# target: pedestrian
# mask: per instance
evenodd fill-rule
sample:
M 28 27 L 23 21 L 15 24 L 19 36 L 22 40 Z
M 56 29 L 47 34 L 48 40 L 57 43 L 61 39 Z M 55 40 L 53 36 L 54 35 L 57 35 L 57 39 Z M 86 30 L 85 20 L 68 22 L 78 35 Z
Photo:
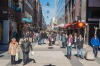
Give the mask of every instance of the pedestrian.
M 8 51 L 11 56 L 11 64 L 14 65 L 16 64 L 15 59 L 16 53 L 20 52 L 17 50 L 19 50 L 18 47 L 18 43 L 15 38 L 12 38 L 12 42 L 11 40 L 9 47 L 9 51 Z
M 39 32 L 38 37 L 38 45 L 41 45 L 42 43 L 42 39 L 41 32 Z
M 31 43 L 27 40 L 25 39 L 27 38 L 23 38 L 24 41 L 22 42 L 21 47 L 23 54 L 23 65 L 26 65 L 27 64 L 29 59 L 29 54 L 31 48 L 31 52 L 33 50 L 32 47 Z
M 25 36 L 28 41 L 29 41 L 30 36 L 29 31 L 27 31 Z
M 96 35 L 95 33 L 94 36 L 91 40 L 91 44 L 93 48 L 93 52 L 96 59 L 97 58 L 98 52 L 98 45 L 100 49 L 100 44 L 99 39 Z
M 44 41 L 46 37 L 46 33 L 43 31 L 42 30 L 41 37 L 41 43 L 44 44 Z
M 70 59 L 71 59 L 72 50 L 73 40 L 72 36 L 73 35 L 69 34 L 67 44 L 67 58 Z
M 66 41 L 66 37 L 64 33 L 61 38 L 62 44 L 62 48 L 65 48 L 66 44 L 65 46 Z
M 56 42 L 54 42 L 58 45 L 60 40 L 60 36 L 57 32 L 56 38 Z
M 77 48 L 77 44 L 78 38 L 76 33 L 75 32 L 73 39 L 74 48 L 76 49 Z
M 83 60 L 83 46 L 84 42 L 83 44 L 84 41 L 81 34 L 80 36 L 79 34 L 79 37 L 77 43 L 77 57 L 81 57 Z

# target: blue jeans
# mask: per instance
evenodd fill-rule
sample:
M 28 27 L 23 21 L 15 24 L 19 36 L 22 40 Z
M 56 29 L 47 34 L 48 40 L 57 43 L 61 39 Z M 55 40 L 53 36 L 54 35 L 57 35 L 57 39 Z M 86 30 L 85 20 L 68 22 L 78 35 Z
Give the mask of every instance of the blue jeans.
M 38 45 L 41 45 L 41 39 L 38 40 Z
M 77 42 L 74 42 L 74 48 L 77 48 Z
M 67 46 L 67 56 L 71 56 L 72 52 L 72 46 Z
M 42 38 L 41 41 L 42 44 L 44 44 L 44 38 Z
M 95 57 L 97 57 L 98 51 L 98 46 L 93 46 L 93 52 Z
M 77 50 L 77 54 L 78 58 L 80 55 L 82 59 L 83 57 L 83 48 L 78 48 Z

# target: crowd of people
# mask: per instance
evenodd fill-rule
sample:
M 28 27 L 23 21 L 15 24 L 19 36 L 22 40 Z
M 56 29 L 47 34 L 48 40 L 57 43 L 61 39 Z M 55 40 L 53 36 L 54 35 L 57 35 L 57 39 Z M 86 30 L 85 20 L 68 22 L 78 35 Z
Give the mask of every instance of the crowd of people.
M 23 42 L 21 43 L 21 47 L 23 54 L 23 61 L 24 65 L 28 62 L 30 49 L 32 52 L 33 50 L 31 43 L 38 43 L 38 45 L 41 45 L 46 43 L 44 42 L 45 40 L 49 41 L 49 45 L 51 46 L 56 44 L 59 45 L 61 41 L 62 47 L 63 48 L 67 48 L 67 53 L 66 51 L 67 55 L 67 58 L 70 59 L 71 59 L 72 53 L 72 47 L 77 50 L 77 55 L 78 59 L 79 57 L 83 59 L 84 58 L 83 51 L 84 40 L 81 34 L 78 35 L 77 33 L 74 33 L 74 35 L 70 34 L 68 35 L 67 33 L 63 33 L 53 32 L 53 31 L 46 33 L 48 32 L 43 31 L 37 32 L 37 33 L 29 31 L 25 32 L 23 34 Z M 15 56 L 18 51 L 19 53 L 18 43 L 14 37 L 10 43 L 9 48 L 9 54 L 11 54 L 11 63 L 14 64 L 15 64 Z M 96 58 L 97 57 L 98 51 L 98 46 L 100 46 L 99 40 L 97 36 L 95 34 L 94 36 L 91 40 L 91 46 L 93 47 L 93 51 Z

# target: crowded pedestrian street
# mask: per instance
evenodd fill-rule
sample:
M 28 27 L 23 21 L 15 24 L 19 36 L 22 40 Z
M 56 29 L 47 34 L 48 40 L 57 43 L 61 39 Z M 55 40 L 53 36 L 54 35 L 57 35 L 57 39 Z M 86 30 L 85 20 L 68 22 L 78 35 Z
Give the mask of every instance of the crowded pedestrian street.
M 61 44 L 57 45 L 49 46 L 48 41 L 44 43 L 46 43 L 47 44 L 39 45 L 37 44 L 39 43 L 34 44 L 36 43 L 32 43 L 33 51 L 34 51 L 34 55 L 32 56 L 30 53 L 29 57 L 30 55 L 29 63 L 26 65 L 24 66 L 90 66 L 90 64 L 93 66 L 99 66 L 100 64 L 100 52 L 99 50 L 98 57 L 99 58 L 97 58 L 93 61 L 86 60 L 85 58 L 83 59 L 77 58 L 77 56 L 74 56 L 77 54 L 77 50 L 75 49 L 72 50 L 72 58 L 70 61 L 66 56 L 66 48 L 61 48 Z M 21 55 L 20 59 L 17 63 L 16 65 L 11 65 L 10 58 L 10 56 L 7 51 L 0 51 L 1 52 L 0 57 L 0 66 L 23 66 L 22 58 L 23 60 L 22 55 L 22 51 L 20 51 L 20 55 Z M 84 46 L 85 48 L 85 45 Z M 85 51 L 84 52 L 85 54 Z
M 100 0 L 0 0 L 0 66 L 100 66 Z

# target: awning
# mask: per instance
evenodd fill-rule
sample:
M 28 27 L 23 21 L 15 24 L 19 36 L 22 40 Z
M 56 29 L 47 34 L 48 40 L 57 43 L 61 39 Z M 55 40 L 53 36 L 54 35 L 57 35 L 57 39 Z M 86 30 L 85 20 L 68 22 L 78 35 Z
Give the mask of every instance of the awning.
M 70 26 L 72 24 L 64 24 L 66 25 L 62 26 L 62 28 L 66 28 Z

